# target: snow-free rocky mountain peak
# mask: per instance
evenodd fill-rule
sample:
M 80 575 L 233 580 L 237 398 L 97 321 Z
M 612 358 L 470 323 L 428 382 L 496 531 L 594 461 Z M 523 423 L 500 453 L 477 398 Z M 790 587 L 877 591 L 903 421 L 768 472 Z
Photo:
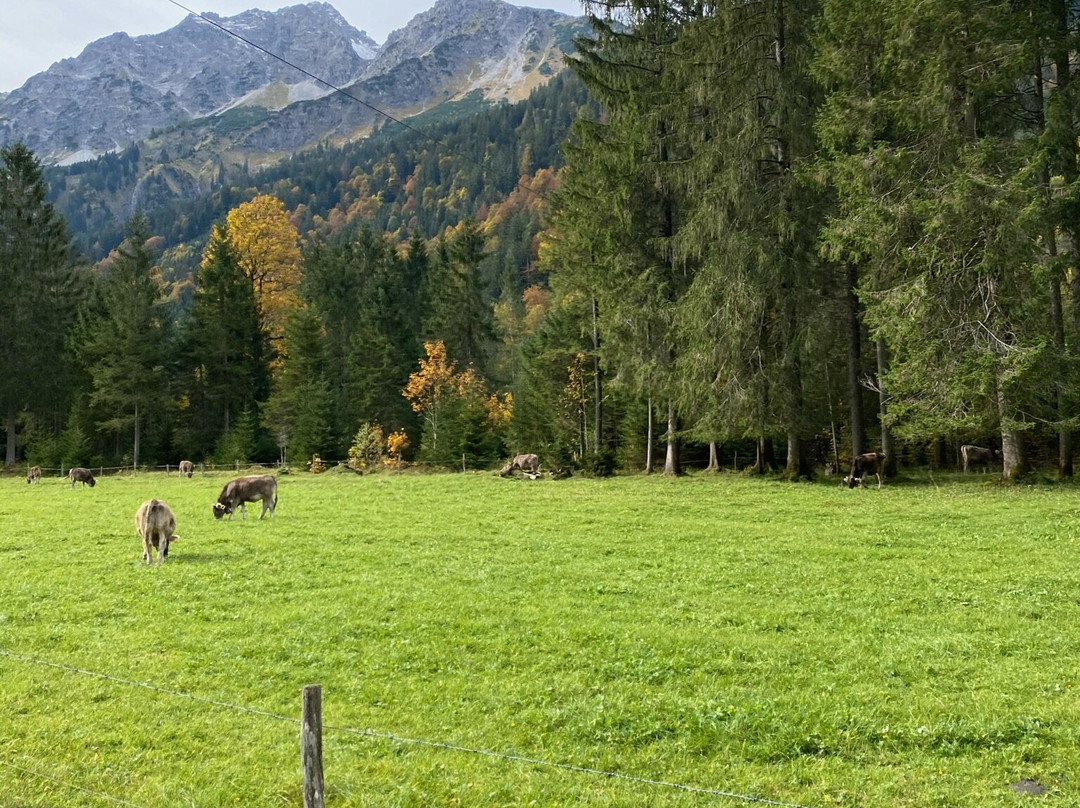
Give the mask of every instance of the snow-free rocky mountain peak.
M 188 137 L 182 146 L 201 163 L 266 162 L 327 139 L 351 139 L 369 132 L 377 117 L 373 111 L 192 14 L 176 26 L 160 34 L 132 37 L 120 32 L 91 43 L 79 55 L 56 63 L 0 99 L 0 146 L 21 139 L 46 163 L 72 163 L 122 149 L 176 127 L 207 131 L 201 142 Z M 478 91 L 488 100 L 521 98 L 560 70 L 574 35 L 582 30 L 581 20 L 553 11 L 518 7 L 498 0 L 441 0 L 391 35 L 381 47 L 364 32 L 352 26 L 329 3 L 313 2 L 272 12 L 250 10 L 232 17 L 205 16 L 262 48 L 395 117 L 405 117 Z

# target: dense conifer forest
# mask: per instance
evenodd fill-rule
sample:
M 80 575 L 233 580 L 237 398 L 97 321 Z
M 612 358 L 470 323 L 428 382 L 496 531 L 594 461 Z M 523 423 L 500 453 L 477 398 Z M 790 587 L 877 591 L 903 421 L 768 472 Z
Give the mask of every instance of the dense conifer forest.
M 1071 477 L 1080 385 L 1080 156 L 1076 73 L 1080 8 L 1073 0 L 985 3 L 788 0 L 716 7 L 692 3 L 608 3 L 567 73 L 520 103 L 388 125 L 345 147 L 324 144 L 263 171 L 217 171 L 207 195 L 186 194 L 182 175 L 135 147 L 81 166 L 46 171 L 21 145 L 3 150 L 3 291 L 17 319 L 6 320 L 0 371 L 21 382 L 3 392 L 8 462 L 122 464 L 280 460 L 305 467 L 315 455 L 363 466 L 387 460 L 487 468 L 513 452 L 538 452 L 546 465 L 603 474 L 618 468 L 679 473 L 691 465 L 736 466 L 798 479 L 879 450 L 890 466 L 954 467 L 960 443 L 996 449 L 1008 480 L 1042 469 Z M 117 225 L 108 213 L 125 193 L 139 202 Z M 58 293 L 63 297 L 46 336 L 38 321 Z

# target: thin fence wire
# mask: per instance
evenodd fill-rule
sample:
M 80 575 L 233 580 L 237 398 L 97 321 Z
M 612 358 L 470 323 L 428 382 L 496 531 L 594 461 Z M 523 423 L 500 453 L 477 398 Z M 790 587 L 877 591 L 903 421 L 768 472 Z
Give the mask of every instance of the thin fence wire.
M 499 760 L 606 778 L 644 785 L 780 808 L 811 808 L 803 804 L 786 802 L 720 789 L 690 785 L 591 767 L 545 760 L 514 753 L 499 752 L 443 742 L 413 738 L 367 729 L 361 729 L 323 724 L 323 730 L 392 742 L 479 756 Z M 0 656 L 70 673 L 142 688 L 161 694 L 185 699 L 207 705 L 300 725 L 301 719 L 251 707 L 174 690 L 147 683 L 54 662 L 0 648 Z
M 87 788 L 43 772 L 26 768 L 10 762 L 0 759 L 0 764 L 14 770 L 34 777 L 52 782 L 65 788 L 85 794 L 128 808 L 142 808 L 141 806 L 124 799 L 116 797 L 107 793 Z

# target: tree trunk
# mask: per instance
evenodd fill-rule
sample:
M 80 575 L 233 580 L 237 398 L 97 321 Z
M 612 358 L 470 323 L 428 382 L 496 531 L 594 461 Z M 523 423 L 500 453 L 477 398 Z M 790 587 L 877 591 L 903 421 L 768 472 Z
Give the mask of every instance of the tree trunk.
M 1058 368 L 1068 368 L 1060 272 L 1055 265 L 1052 274 L 1050 287 L 1052 327 Z M 1074 472 L 1073 459 L 1073 433 L 1065 426 L 1058 428 L 1058 476 L 1063 479 L 1071 478 Z M 1067 415 L 1067 400 L 1065 391 L 1068 383 L 1067 370 L 1055 382 L 1055 403 L 1056 415 L 1059 420 L 1064 420 Z M 1049 234 L 1048 251 L 1052 262 L 1056 263 L 1056 247 L 1052 228 Z
M 710 471 L 715 472 L 719 471 L 718 452 L 717 442 L 715 440 L 709 442 L 709 463 L 705 471 Z
M 1002 476 L 1007 481 L 1015 481 L 1024 470 L 1025 463 L 1021 433 L 1009 425 L 1012 420 L 1011 406 L 1007 394 L 999 382 L 997 396 L 998 414 L 1001 422 L 1002 456 L 1003 463 Z
M 858 267 L 850 262 L 847 269 L 848 361 L 848 388 L 852 450 L 852 457 L 866 453 L 865 430 L 865 422 L 862 401 L 862 388 L 860 382 L 862 366 L 862 329 L 860 303 L 856 293 L 858 282 Z
M 1062 274 L 1057 260 L 1058 256 L 1055 228 L 1050 223 L 1044 236 L 1050 267 L 1050 278 L 1051 326 L 1060 377 L 1055 380 L 1055 413 L 1059 421 L 1065 421 L 1067 407 L 1065 393 L 1068 383 L 1067 361 L 1062 290 Z M 1061 426 L 1058 430 L 1058 474 L 1061 479 L 1071 478 L 1073 474 L 1072 432 L 1067 428 Z M 1036 56 L 1033 69 L 1034 87 L 1037 103 L 1037 127 L 1040 134 L 1045 134 L 1046 129 L 1044 84 L 1043 79 L 1043 60 L 1041 54 Z M 1050 179 L 1050 167 L 1044 163 L 1040 170 L 1039 180 L 1046 207 L 1051 205 L 1049 189 Z
M 772 440 L 763 436 L 759 436 L 757 440 L 756 458 L 752 470 L 754 474 L 764 474 L 768 471 L 771 471 L 774 466 L 774 453 Z
M 133 461 L 133 467 L 137 470 L 139 464 L 140 442 L 140 422 L 138 405 L 136 402 L 135 409 L 134 438 Z
M 594 376 L 594 439 L 593 452 L 598 454 L 601 450 L 602 440 L 602 380 L 600 364 L 600 339 L 598 325 L 598 306 L 597 299 L 593 295 L 592 302 L 592 329 Z
M 886 456 L 885 463 L 885 476 L 892 476 L 896 474 L 897 463 L 890 429 L 887 422 L 887 406 L 888 398 L 884 383 L 884 379 L 888 369 L 887 347 L 880 337 L 876 342 L 877 374 L 877 382 L 879 393 L 879 410 L 881 437 L 881 452 Z
M 7 415 L 6 424 L 6 443 L 5 466 L 10 466 L 15 463 L 16 455 L 16 414 L 14 408 L 10 408 Z
M 809 470 L 803 449 L 803 442 L 797 431 L 789 430 L 787 437 L 787 463 L 785 474 L 789 480 L 805 479 L 810 477 Z
M 647 419 L 647 442 L 646 453 L 645 474 L 652 474 L 654 471 L 654 414 L 651 394 L 649 394 L 647 408 L 648 408 Z
M 674 401 L 669 398 L 668 403 L 668 427 L 666 435 L 667 446 L 664 472 L 665 476 L 678 475 L 682 473 L 677 419 Z

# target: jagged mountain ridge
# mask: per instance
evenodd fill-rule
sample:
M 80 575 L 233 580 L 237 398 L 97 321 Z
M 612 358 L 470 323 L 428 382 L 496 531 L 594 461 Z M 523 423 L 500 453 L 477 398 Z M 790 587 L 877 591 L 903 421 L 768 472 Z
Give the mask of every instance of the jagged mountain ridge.
M 265 164 L 320 141 L 354 139 L 370 130 L 378 114 L 193 16 L 164 33 L 133 38 L 121 33 L 93 42 L 77 57 L 61 61 L 0 100 L 0 145 L 21 139 L 47 163 L 73 162 L 146 141 L 173 127 L 186 132 L 178 146 L 196 159 L 184 169 L 196 187 L 204 187 L 208 167 L 243 163 Z M 391 35 L 381 48 L 365 33 L 349 25 L 330 4 L 315 2 L 270 12 L 255 10 L 217 20 L 225 27 L 390 114 L 402 118 L 479 90 L 486 99 L 519 98 L 561 69 L 563 52 L 582 28 L 579 20 L 557 12 L 517 7 L 498 0 L 442 0 Z M 260 112 L 227 117 L 227 126 L 219 119 L 242 107 Z M 177 149 L 175 137 L 161 147 Z
M 284 82 L 303 98 L 327 93 L 293 69 L 192 15 L 164 33 L 135 37 L 119 32 L 89 44 L 79 56 L 61 61 L 33 77 L 0 102 L 0 144 L 22 139 L 46 163 L 83 158 L 115 150 L 144 139 L 151 131 L 215 113 L 264 88 Z M 349 82 L 358 76 L 379 50 L 376 42 L 350 25 L 329 3 L 308 3 L 271 12 L 253 10 L 228 18 L 205 15 L 261 46 L 333 82 Z

